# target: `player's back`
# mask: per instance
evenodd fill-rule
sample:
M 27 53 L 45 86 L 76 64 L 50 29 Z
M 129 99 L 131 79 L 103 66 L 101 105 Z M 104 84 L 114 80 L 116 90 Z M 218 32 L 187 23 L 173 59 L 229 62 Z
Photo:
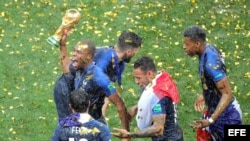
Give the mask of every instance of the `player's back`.
M 91 121 L 85 123 L 80 126 L 67 126 L 61 127 L 60 137 L 60 141 L 110 141 L 110 131 L 107 126 L 95 120 L 91 120 Z

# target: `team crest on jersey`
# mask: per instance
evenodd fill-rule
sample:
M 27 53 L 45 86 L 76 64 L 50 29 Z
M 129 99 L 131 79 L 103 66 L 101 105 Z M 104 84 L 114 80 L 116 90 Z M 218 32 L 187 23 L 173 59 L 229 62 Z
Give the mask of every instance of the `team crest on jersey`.
M 88 81 L 87 80 L 83 80 L 82 83 L 83 86 L 86 86 Z

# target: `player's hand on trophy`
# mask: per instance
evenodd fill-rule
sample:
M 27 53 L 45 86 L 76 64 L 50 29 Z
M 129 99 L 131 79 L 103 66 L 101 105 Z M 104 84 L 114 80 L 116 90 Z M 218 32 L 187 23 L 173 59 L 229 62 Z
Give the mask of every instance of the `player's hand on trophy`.
M 56 31 L 53 36 L 50 36 L 47 40 L 48 43 L 55 47 L 59 47 L 59 43 L 61 39 L 63 34 L 64 34 L 64 30 L 71 30 L 75 25 L 76 24 L 80 21 L 80 12 L 78 10 L 74 9 L 70 9 L 68 10 L 67 10 L 63 18 L 62 19 L 62 23 L 58 29 Z

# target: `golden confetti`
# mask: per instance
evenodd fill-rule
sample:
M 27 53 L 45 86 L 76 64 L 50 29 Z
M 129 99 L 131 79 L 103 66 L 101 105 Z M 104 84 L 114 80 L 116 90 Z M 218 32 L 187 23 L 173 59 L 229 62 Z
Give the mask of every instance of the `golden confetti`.
M 159 46 L 157 45 L 153 45 L 153 48 L 159 48 Z
M 55 3 L 50 0 L 27 1 L 23 0 L 16 0 L 12 1 L 4 0 L 0 11 L 0 51 L 2 59 L 1 65 L 2 94 L 0 98 L 4 103 L 0 104 L 1 113 L 3 118 L 0 122 L 3 129 L 3 133 L 8 140 L 28 140 L 30 137 L 37 141 L 37 134 L 30 132 L 29 137 L 22 136 L 28 128 L 26 123 L 33 120 L 35 115 L 39 118 L 32 123 L 35 132 L 44 134 L 51 127 L 47 124 L 50 118 L 55 126 L 58 120 L 53 98 L 53 90 L 57 77 L 62 74 L 61 68 L 59 62 L 59 50 L 48 45 L 44 39 L 51 35 L 60 23 L 62 15 L 66 9 L 73 7 L 77 8 L 82 14 L 82 19 L 67 39 L 67 46 L 70 56 L 75 44 L 82 39 L 89 39 L 100 45 L 113 45 L 117 43 L 117 38 L 123 30 L 127 30 L 134 31 L 143 37 L 143 47 L 140 51 L 126 68 L 123 77 L 124 91 L 127 94 L 121 95 L 124 99 L 126 104 L 135 104 L 138 97 L 141 93 L 140 89 L 134 82 L 132 75 L 133 61 L 143 55 L 150 55 L 155 61 L 156 65 L 168 71 L 174 75 L 178 83 L 181 98 L 180 107 L 180 121 L 185 114 L 185 108 L 193 108 L 188 100 L 190 94 L 199 92 L 200 82 L 198 71 L 198 57 L 187 59 L 181 46 L 182 31 L 188 26 L 192 24 L 197 24 L 202 26 L 207 32 L 207 42 L 215 45 L 220 49 L 228 67 L 232 88 L 241 104 L 250 99 L 250 91 L 248 85 L 250 74 L 249 68 L 250 62 L 249 57 L 250 45 L 249 41 L 250 35 L 248 20 L 250 11 L 246 2 L 238 0 L 234 1 L 221 1 L 217 0 L 207 3 L 195 0 L 183 1 L 177 4 L 175 1 L 152 1 L 145 2 L 141 1 L 115 0 L 96 2 L 89 1 L 80 2 L 70 1 L 70 3 L 65 1 Z M 119 116 L 115 110 L 111 110 L 107 118 L 110 126 L 116 125 L 120 126 Z M 249 112 L 242 108 L 244 121 L 246 124 L 250 120 Z M 29 114 L 26 110 L 35 111 L 31 116 L 23 116 Z M 131 125 L 131 130 L 138 130 L 135 125 Z M 42 125 L 42 128 L 37 128 L 37 125 Z M 183 126 L 184 129 L 189 127 Z M 192 84 L 189 80 L 193 80 Z

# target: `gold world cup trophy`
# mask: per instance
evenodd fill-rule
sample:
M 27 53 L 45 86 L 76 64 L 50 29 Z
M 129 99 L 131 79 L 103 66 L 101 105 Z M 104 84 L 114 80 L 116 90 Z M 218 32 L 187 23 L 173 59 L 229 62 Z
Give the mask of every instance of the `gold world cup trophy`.
M 56 31 L 53 36 L 50 36 L 47 40 L 48 43 L 55 47 L 59 47 L 59 43 L 63 34 L 64 30 L 67 29 L 69 30 L 75 26 L 75 24 L 77 24 L 80 20 L 80 12 L 78 10 L 74 9 L 68 9 L 65 14 L 63 18 L 62 19 L 62 23 L 58 29 Z

